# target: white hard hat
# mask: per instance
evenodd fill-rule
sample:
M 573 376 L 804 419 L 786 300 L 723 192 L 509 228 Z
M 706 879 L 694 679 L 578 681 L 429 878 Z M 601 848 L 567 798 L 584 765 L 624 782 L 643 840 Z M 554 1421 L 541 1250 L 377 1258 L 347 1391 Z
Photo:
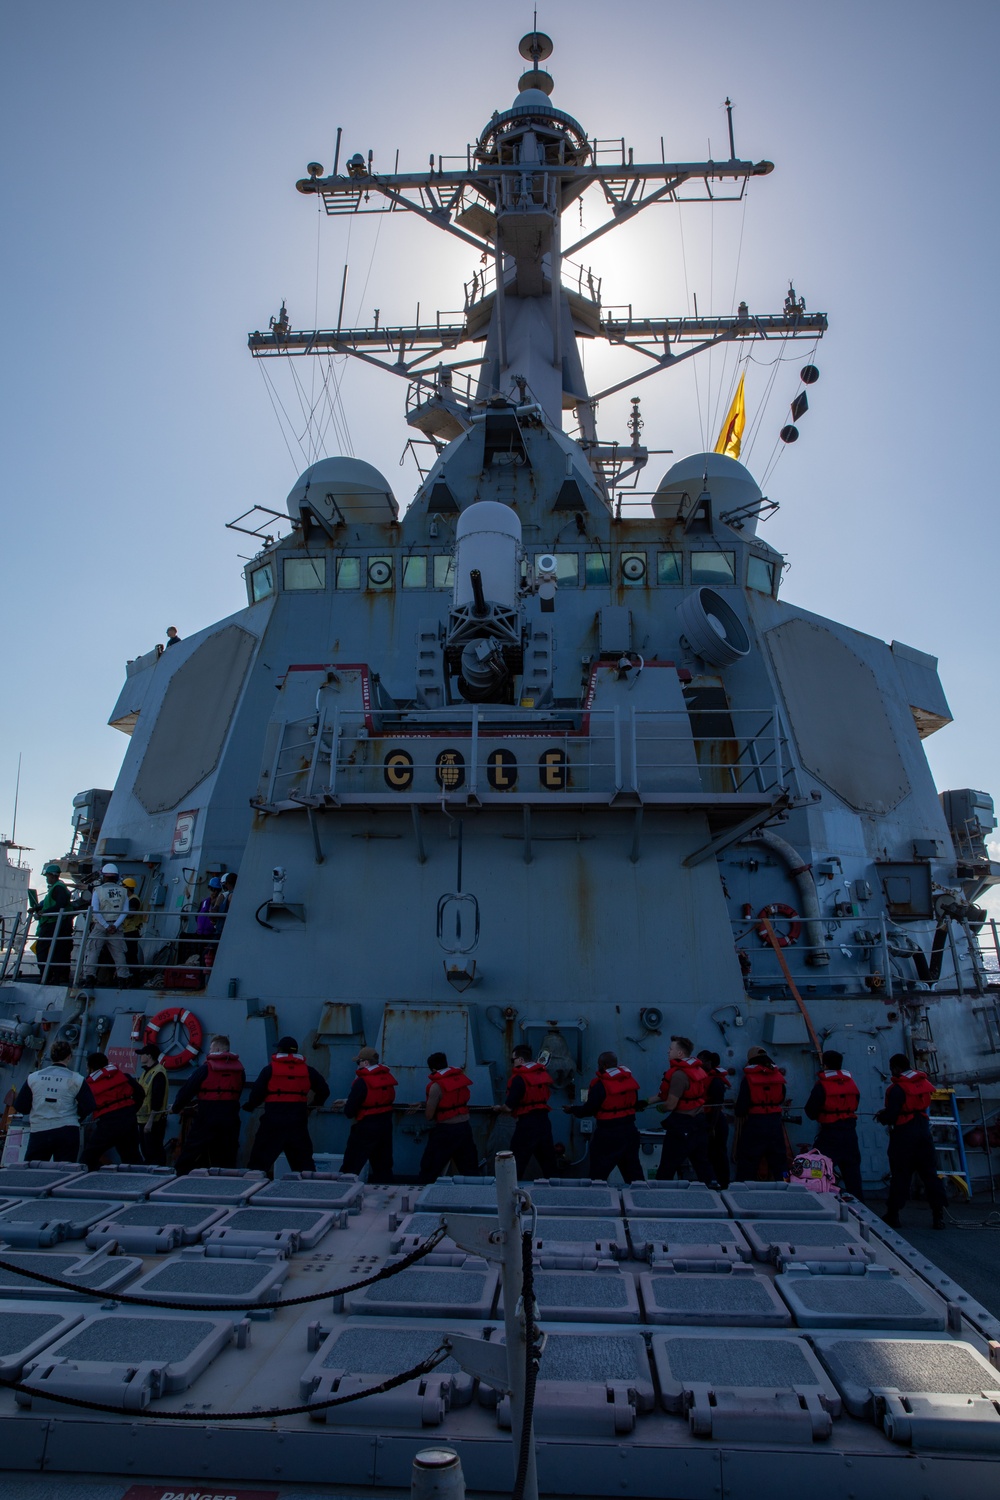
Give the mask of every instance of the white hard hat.
M 118 876 L 119 871 L 117 865 L 111 863 L 103 865 L 101 873 L 105 876 Z

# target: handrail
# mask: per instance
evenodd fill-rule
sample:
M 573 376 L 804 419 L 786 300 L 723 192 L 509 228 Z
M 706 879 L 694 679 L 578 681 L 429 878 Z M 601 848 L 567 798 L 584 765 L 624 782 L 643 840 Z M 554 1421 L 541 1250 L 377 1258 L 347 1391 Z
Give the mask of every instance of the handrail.
M 398 800 L 404 787 L 383 785 L 383 754 L 358 756 L 358 748 L 379 740 L 382 747 L 404 747 L 411 758 L 411 789 L 425 788 L 433 800 L 439 739 L 461 742 L 469 795 L 474 795 L 487 776 L 491 741 L 503 743 L 512 733 L 519 742 L 557 744 L 565 753 L 569 774 L 565 787 L 590 797 L 611 796 L 625 788 L 643 797 L 668 793 L 725 794 L 757 801 L 782 789 L 791 760 L 788 737 L 776 707 L 699 711 L 695 724 L 687 707 L 660 709 L 629 703 L 625 714 L 618 705 L 599 709 L 581 708 L 520 720 L 515 711 L 475 704 L 457 719 L 446 709 L 438 719 L 431 712 L 416 718 L 376 709 L 338 710 L 338 735 L 330 736 L 322 713 L 286 721 L 277 737 L 257 805 L 280 812 L 310 801 L 343 800 L 363 795 Z M 305 766 L 300 752 L 311 745 L 311 757 Z M 722 733 L 704 733 L 718 723 Z M 526 772 L 531 756 L 529 751 L 521 772 Z
M 79 988 L 86 946 L 92 930 L 93 914 L 90 906 L 72 905 L 57 912 L 45 912 L 35 909 L 16 915 L 12 939 L 0 953 L 0 980 L 20 978 L 31 922 L 55 918 L 56 923 L 44 964 L 39 967 L 38 984 L 49 984 L 52 965 L 58 963 L 55 957 L 56 942 L 72 940 L 69 986 Z M 169 946 L 180 949 L 176 963 L 183 965 L 184 944 L 198 949 L 200 958 L 210 949 L 217 949 L 222 936 L 222 928 L 213 934 L 201 935 L 194 931 L 184 931 L 184 925 L 195 920 L 198 913 L 190 908 L 177 912 L 166 912 L 161 906 L 130 910 L 129 918 L 142 918 L 143 926 L 134 933 L 124 935 L 155 942 L 158 949 Z M 172 935 L 165 933 L 146 933 L 145 927 L 150 917 L 166 917 L 178 923 L 178 930 Z M 171 964 L 143 962 L 130 964 L 130 970 L 153 975 Z M 215 915 L 214 920 L 224 923 L 229 912 Z

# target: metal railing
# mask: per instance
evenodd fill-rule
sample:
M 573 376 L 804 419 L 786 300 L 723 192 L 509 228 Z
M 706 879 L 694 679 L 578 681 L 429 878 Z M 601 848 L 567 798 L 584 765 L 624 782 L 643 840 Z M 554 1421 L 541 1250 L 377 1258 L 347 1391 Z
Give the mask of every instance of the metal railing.
M 318 714 L 284 724 L 263 777 L 256 805 L 273 811 L 351 801 L 438 801 L 448 793 L 493 800 L 548 800 L 561 794 L 605 805 L 622 796 L 692 806 L 721 799 L 735 804 L 768 801 L 784 788 L 790 762 L 788 741 L 776 708 L 718 712 L 728 731 L 714 736 L 695 731 L 685 710 L 655 710 L 632 706 L 527 719 L 516 710 L 476 704 L 451 721 L 428 714 L 421 720 L 323 706 Z M 698 710 L 698 719 L 711 719 L 711 711 Z
M 561 284 L 564 290 L 579 296 L 601 308 L 602 277 L 594 273 L 593 268 L 563 257 L 560 261 Z M 494 295 L 496 288 L 496 261 L 490 261 L 464 283 L 464 313 L 467 317 L 471 310 Z
M 990 991 L 1000 988 L 1000 943 L 995 922 L 990 921 L 976 934 L 969 923 L 945 919 L 896 923 L 883 912 L 867 914 L 852 916 L 821 915 L 815 919 L 824 934 L 820 944 L 808 942 L 805 916 L 795 915 L 794 924 L 802 929 L 783 950 L 795 983 L 809 990 L 824 974 L 823 989 L 858 978 L 857 971 L 846 973 L 835 964 L 813 964 L 812 958 L 836 950 L 851 961 L 869 962 L 870 990 L 892 999 L 918 982 L 933 991 L 953 987 L 959 995 L 990 997 Z M 780 987 L 785 981 L 770 945 L 756 939 L 761 917 L 750 915 L 733 922 L 734 940 L 746 966 L 745 977 L 752 989 L 771 983 Z M 994 1001 L 983 1008 L 989 1051 L 1000 1053 L 1000 1013 Z M 790 918 L 779 916 L 770 918 L 779 936 L 788 935 Z M 933 967 L 936 938 L 939 962 Z
M 15 918 L 5 945 L 0 948 L 0 981 L 29 978 L 41 984 L 80 986 L 84 977 L 84 958 L 93 927 L 93 912 L 90 907 L 68 907 L 58 914 L 30 911 Z M 149 907 L 130 912 L 131 919 L 142 919 L 142 928 L 123 934 L 127 942 L 134 940 L 139 957 L 128 953 L 128 968 L 136 986 L 141 986 L 170 967 L 203 968 L 206 979 L 211 972 L 227 913 L 215 918 L 219 930 L 207 936 L 194 931 L 198 912 L 190 909 L 168 914 L 160 907 Z M 30 951 L 32 926 L 40 920 L 53 920 L 57 922 L 52 936 L 42 939 L 48 946 L 41 963 Z M 60 958 L 58 949 L 69 940 L 72 946 L 69 958 Z M 114 967 L 109 962 L 98 967 Z

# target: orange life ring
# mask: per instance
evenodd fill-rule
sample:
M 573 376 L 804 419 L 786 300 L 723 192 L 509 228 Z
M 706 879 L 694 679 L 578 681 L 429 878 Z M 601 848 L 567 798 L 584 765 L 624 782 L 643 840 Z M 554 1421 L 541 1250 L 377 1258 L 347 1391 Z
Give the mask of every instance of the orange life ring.
M 198 1057 L 203 1039 L 203 1029 L 197 1017 L 186 1008 L 174 1007 L 162 1010 L 146 1023 L 143 1040 L 146 1045 L 158 1044 L 159 1034 L 163 1027 L 173 1023 L 187 1034 L 186 1045 L 178 1052 L 164 1053 L 161 1058 L 163 1066 L 169 1070 L 185 1067 Z
M 795 943 L 801 935 L 802 925 L 797 912 L 790 906 L 784 903 L 772 903 L 762 908 L 758 914 L 758 918 L 768 918 L 771 922 L 777 944 L 783 948 Z M 773 927 L 774 918 L 780 918 L 789 922 L 787 932 L 781 932 Z M 762 922 L 757 931 L 760 940 L 766 944 L 769 940 L 766 929 Z

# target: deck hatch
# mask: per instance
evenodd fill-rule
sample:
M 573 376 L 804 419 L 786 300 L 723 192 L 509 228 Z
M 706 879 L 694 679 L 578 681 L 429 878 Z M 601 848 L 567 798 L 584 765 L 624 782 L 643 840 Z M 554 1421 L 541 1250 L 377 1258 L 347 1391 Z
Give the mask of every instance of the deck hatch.
M 48 1198 L 32 1198 L 0 1211 L 0 1240 L 12 1245 L 29 1246 L 49 1246 L 63 1240 L 82 1238 L 93 1223 L 121 1208 L 122 1204 L 105 1200 L 77 1201 Z
M 746 1269 L 735 1268 L 727 1275 L 677 1274 L 669 1272 L 642 1271 L 638 1277 L 645 1314 L 649 1322 L 659 1324 L 742 1327 L 786 1327 L 792 1324 L 791 1315 L 769 1280 Z
M 722 1198 L 717 1192 L 696 1184 L 664 1182 L 650 1182 L 627 1186 L 621 1195 L 626 1216 L 685 1218 L 727 1218 L 727 1210 Z
M 727 1220 L 699 1219 L 630 1218 L 626 1221 L 634 1258 L 645 1260 L 654 1259 L 658 1263 L 669 1261 L 676 1269 L 713 1270 L 729 1270 L 734 1263 L 750 1260 L 750 1249 L 738 1226 Z

